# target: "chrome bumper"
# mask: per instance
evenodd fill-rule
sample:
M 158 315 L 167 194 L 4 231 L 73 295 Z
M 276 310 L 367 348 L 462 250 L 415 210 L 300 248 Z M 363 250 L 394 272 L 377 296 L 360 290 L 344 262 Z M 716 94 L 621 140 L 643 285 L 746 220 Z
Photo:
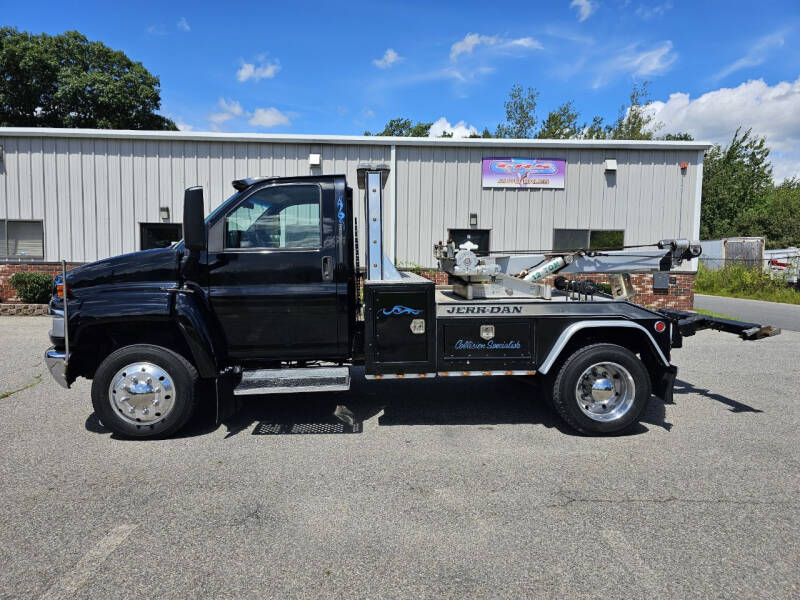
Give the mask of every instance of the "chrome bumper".
M 66 378 L 66 353 L 62 351 L 59 351 L 54 348 L 51 348 L 45 352 L 45 362 L 50 373 L 54 380 L 60 385 L 66 389 L 70 388 Z

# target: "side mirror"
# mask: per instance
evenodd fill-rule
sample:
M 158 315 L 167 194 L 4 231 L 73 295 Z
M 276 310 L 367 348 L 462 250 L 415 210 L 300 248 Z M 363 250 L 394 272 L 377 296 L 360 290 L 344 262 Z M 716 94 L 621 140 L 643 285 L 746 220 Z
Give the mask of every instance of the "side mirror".
M 185 189 L 184 202 L 183 227 L 184 243 L 187 250 L 192 251 L 201 251 L 205 250 L 206 244 L 206 231 L 204 219 L 204 208 L 203 191 L 202 187 L 193 187 Z

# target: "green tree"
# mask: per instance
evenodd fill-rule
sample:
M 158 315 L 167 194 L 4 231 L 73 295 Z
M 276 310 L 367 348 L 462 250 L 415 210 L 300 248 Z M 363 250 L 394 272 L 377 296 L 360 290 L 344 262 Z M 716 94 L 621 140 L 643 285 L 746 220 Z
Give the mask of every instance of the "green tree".
M 578 121 L 579 115 L 574 106 L 574 101 L 568 101 L 549 113 L 542 123 L 535 137 L 542 139 L 561 139 L 576 138 L 580 136 L 585 127 L 580 125 Z
M 766 192 L 762 201 L 756 206 L 746 211 L 737 219 L 736 228 L 742 235 L 750 235 L 761 236 L 765 238 L 767 248 L 784 248 L 792 246 L 800 247 L 800 179 L 791 178 L 776 186 Z
M 53 36 L 45 34 L 35 35 L 9 27 L 1 27 L 0 35 L 0 126 L 80 127 L 84 128 L 174 130 L 178 129 L 172 121 L 156 113 L 161 104 L 159 79 L 147 71 L 141 63 L 132 61 L 123 52 L 112 50 L 100 42 L 92 42 L 75 30 Z
M 674 134 L 670 133 L 665 134 L 661 139 L 668 141 L 693 141 L 694 137 L 690 134 L 685 132 L 679 132 Z
M 621 105 L 618 117 L 614 124 L 606 127 L 606 137 L 610 139 L 627 140 L 649 140 L 654 138 L 654 134 L 661 126 L 648 111 L 649 99 L 648 82 L 644 82 L 641 86 L 634 85 L 629 98 L 629 105 Z
M 467 137 L 472 138 L 482 138 L 487 139 L 495 137 L 493 135 L 488 128 L 485 127 L 481 133 L 475 132 L 476 133 L 472 133 Z
M 768 160 L 770 151 L 763 137 L 753 136 L 750 129 L 741 134 L 741 129 L 737 129 L 728 147 L 714 146 L 705 154 L 702 190 L 701 231 L 701 239 L 713 239 L 746 233 L 742 228 L 742 223 L 737 221 L 746 213 L 755 211 L 765 198 L 765 194 L 773 188 L 772 170 Z
M 529 87 L 525 92 L 520 85 L 512 85 L 508 98 L 504 104 L 506 115 L 506 122 L 498 125 L 495 136 L 499 138 L 508 138 L 521 139 L 533 137 L 537 120 L 536 115 L 537 100 L 539 93 L 533 88 Z
M 397 118 L 389 121 L 381 132 L 374 135 L 383 136 L 414 137 L 428 137 L 433 122 L 424 123 L 420 121 L 413 125 L 411 119 Z M 373 135 L 371 132 L 365 131 L 364 135 Z
M 598 116 L 594 116 L 591 123 L 587 124 L 584 129 L 581 137 L 584 139 L 605 139 L 607 136 L 607 128 L 602 117 Z

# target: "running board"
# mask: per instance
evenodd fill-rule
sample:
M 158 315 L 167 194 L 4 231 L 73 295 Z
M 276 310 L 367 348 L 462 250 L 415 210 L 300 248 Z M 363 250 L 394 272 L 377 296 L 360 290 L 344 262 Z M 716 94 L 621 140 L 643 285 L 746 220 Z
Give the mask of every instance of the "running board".
M 350 375 L 348 367 L 308 367 L 292 369 L 264 369 L 247 371 L 243 372 L 241 381 L 234 390 L 235 396 L 289 393 L 343 391 L 350 390 Z

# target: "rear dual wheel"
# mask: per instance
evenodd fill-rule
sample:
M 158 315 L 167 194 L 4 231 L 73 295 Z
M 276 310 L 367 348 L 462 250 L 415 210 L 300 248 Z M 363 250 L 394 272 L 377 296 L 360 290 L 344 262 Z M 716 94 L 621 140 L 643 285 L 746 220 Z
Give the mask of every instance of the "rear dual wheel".
M 559 370 L 553 382 L 552 403 L 555 409 L 568 424 L 577 430 L 586 433 L 608 434 L 622 431 L 638 421 L 645 409 L 651 393 L 650 377 L 644 365 L 629 349 L 613 344 L 604 343 L 591 345 L 580 349 L 567 358 Z
M 196 404 L 198 374 L 193 365 L 178 353 L 163 347 L 152 345 L 138 344 L 121 348 L 107 357 L 96 370 L 92 385 L 92 401 L 95 412 L 104 425 L 116 433 L 127 437 L 138 438 L 155 438 L 164 437 L 176 432 L 187 422 L 194 412 Z

